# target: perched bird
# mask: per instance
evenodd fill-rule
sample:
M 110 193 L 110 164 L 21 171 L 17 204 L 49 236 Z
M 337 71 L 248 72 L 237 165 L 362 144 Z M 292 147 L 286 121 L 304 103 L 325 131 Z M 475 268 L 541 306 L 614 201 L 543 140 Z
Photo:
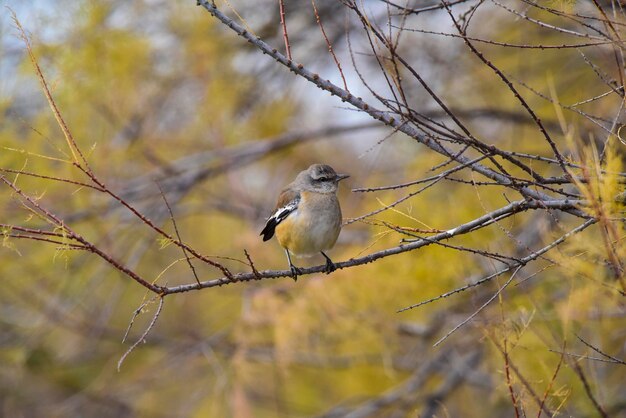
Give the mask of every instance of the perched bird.
M 323 252 L 334 246 L 341 229 L 342 217 L 340 206 L 336 194 L 338 187 L 338 182 L 350 176 L 343 174 L 337 174 L 333 168 L 327 165 L 315 164 L 299 173 L 294 181 L 285 187 L 278 199 L 275 211 L 268 219 L 264 228 L 261 233 L 264 241 L 268 241 L 275 233 L 281 246 L 285 249 L 293 279 L 296 280 L 300 270 L 292 263 L 290 254 L 298 256 L 310 256 L 320 252 L 326 259 L 326 274 L 330 273 L 336 269 L 334 262 Z

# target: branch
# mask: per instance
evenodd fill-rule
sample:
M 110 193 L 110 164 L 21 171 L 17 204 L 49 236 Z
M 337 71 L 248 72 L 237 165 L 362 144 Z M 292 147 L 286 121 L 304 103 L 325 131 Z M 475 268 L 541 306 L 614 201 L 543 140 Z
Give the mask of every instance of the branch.
M 83 246 L 85 250 L 89 251 L 99 256 L 116 269 L 128 276 L 143 286 L 155 293 L 160 294 L 162 293 L 163 288 L 148 282 L 139 275 L 130 269 L 126 267 L 110 255 L 106 253 L 77 233 L 72 230 L 64 221 L 60 219 L 51 212 L 39 204 L 34 199 L 27 195 L 11 181 L 0 174 L 0 180 L 10 187 L 17 194 L 29 204 L 38 213 L 43 215 L 48 222 L 60 229 L 67 238 L 77 241 Z
M 440 295 L 404 308 L 397 312 L 401 312 L 421 306 L 453 295 L 464 291 L 470 288 L 480 285 L 497 277 L 513 269 L 526 264 L 531 261 L 538 258 L 553 248 L 559 245 L 573 235 L 582 231 L 588 227 L 596 223 L 597 219 L 588 219 L 586 222 L 575 228 L 541 249 L 536 251 L 501 270 L 487 276 L 477 281 Z
M 164 298 L 162 295 L 159 299 L 159 304 L 154 316 L 146 329 L 142 334 L 138 340 L 124 353 L 118 362 L 117 367 L 119 373 L 121 366 L 129 354 L 140 344 L 145 342 L 145 339 L 154 326 L 162 310 L 164 302 Z
M 498 220 L 508 217 L 522 211 L 532 209 L 566 209 L 575 207 L 581 202 L 569 200 L 559 200 L 555 201 L 517 201 L 452 229 L 435 235 L 427 239 L 416 239 L 411 242 L 376 252 L 360 258 L 355 258 L 342 262 L 335 262 L 337 269 L 341 269 L 370 263 L 379 259 L 406 252 L 415 250 L 447 239 L 483 228 Z M 257 272 L 247 272 L 235 274 L 231 277 L 225 277 L 204 281 L 200 283 L 189 284 L 172 287 L 167 287 L 163 289 L 164 294 L 178 293 L 225 285 L 233 283 L 264 279 L 273 279 L 283 277 L 292 277 L 292 272 L 288 270 L 266 270 Z M 521 260 L 525 262 L 535 259 L 545 252 L 562 242 L 572 234 L 583 229 L 597 221 L 594 219 L 590 219 L 581 226 L 572 231 L 550 245 Z M 301 269 L 301 275 L 325 272 L 325 265 Z M 511 268 L 516 268 L 515 263 Z M 511 269 L 507 268 L 503 273 Z M 409 307 L 404 310 L 413 308 Z
M 486 307 L 497 297 L 501 294 L 501 293 L 512 281 L 519 271 L 523 265 L 519 265 L 516 269 L 511 275 L 509 279 L 481 306 L 469 316 L 449 331 L 442 337 L 433 344 L 433 348 L 439 345 L 447 339 L 451 335 L 463 326 L 469 322 L 477 315 Z
M 444 146 L 430 136 L 426 135 L 410 124 L 395 118 L 393 113 L 382 111 L 371 106 L 362 99 L 354 96 L 352 94 L 327 80 L 321 79 L 319 75 L 308 70 L 301 64 L 296 64 L 265 42 L 251 33 L 219 10 L 216 6 L 207 0 L 198 0 L 198 4 L 205 8 L 209 13 L 251 44 L 255 46 L 263 53 L 271 57 L 276 61 L 287 68 L 295 74 L 309 81 L 321 89 L 326 91 L 366 113 L 375 119 L 406 134 L 434 151 L 447 157 L 454 156 L 454 160 L 462 164 L 469 163 L 471 159 L 462 155 L 457 155 L 450 149 Z M 540 200 L 551 200 L 552 197 L 531 187 L 525 186 L 518 187 L 516 183 L 505 175 L 497 172 L 479 163 L 473 163 L 468 166 L 473 170 L 507 187 L 515 189 L 525 197 Z M 567 212 L 579 217 L 587 217 L 584 213 L 574 208 L 569 208 Z

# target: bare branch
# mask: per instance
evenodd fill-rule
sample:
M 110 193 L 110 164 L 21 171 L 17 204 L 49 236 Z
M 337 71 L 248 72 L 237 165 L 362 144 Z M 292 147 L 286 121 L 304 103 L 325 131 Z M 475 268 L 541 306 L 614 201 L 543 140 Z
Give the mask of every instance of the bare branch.
M 355 258 L 342 262 L 335 262 L 336 269 L 341 269 L 369 263 L 379 259 L 425 247 L 434 243 L 486 227 L 495 221 L 527 209 L 543 209 L 547 208 L 564 209 L 574 207 L 580 202 L 566 200 L 548 202 L 526 201 L 517 201 L 452 229 L 425 239 L 416 239 L 411 242 L 376 252 L 360 258 Z M 178 293 L 225 285 L 238 282 L 256 280 L 260 278 L 271 279 L 282 277 L 292 277 L 291 270 L 268 270 L 258 272 L 258 276 L 251 272 L 234 274 L 232 278 L 226 277 L 205 281 L 198 283 L 165 288 L 164 294 Z M 522 259 L 521 263 L 525 263 L 538 257 L 564 241 L 570 236 L 583 230 L 597 221 L 593 219 L 589 219 L 583 224 L 542 249 Z M 326 271 L 324 264 L 315 267 L 301 268 L 300 276 Z M 470 287 L 476 286 L 496 276 L 491 276 L 474 284 L 434 299 L 435 300 L 465 290 Z M 496 273 L 498 275 L 518 266 L 514 265 Z M 416 307 L 427 302 L 402 309 L 398 312 Z
M 127 357 L 141 343 L 145 343 L 145 339 L 148 335 L 154 326 L 162 310 L 164 302 L 164 297 L 160 295 L 159 300 L 159 304 L 157 309 L 151 321 L 146 329 L 142 334 L 138 340 L 124 353 L 120 359 L 117 364 L 117 368 L 118 372 L 119 372 L 123 363 Z
M 437 346 L 446 340 L 452 334 L 470 321 L 492 302 L 495 298 L 499 296 L 504 289 L 509 285 L 521 268 L 523 266 L 519 265 L 516 269 L 511 275 L 509 279 L 499 288 L 497 292 L 492 295 L 488 300 L 469 316 L 464 320 L 449 331 L 442 337 L 433 344 L 433 348 Z
M 527 263 L 539 257 L 560 244 L 573 235 L 582 231 L 598 221 L 594 219 L 589 219 L 584 223 L 565 234 L 550 244 L 535 252 L 521 259 L 519 263 L 511 265 L 485 277 L 475 282 L 458 288 L 452 291 L 447 292 L 438 296 L 421 302 L 404 308 L 397 312 L 401 312 L 421 306 L 453 295 L 464 291 L 470 288 L 478 286 L 499 276 L 511 270 Z

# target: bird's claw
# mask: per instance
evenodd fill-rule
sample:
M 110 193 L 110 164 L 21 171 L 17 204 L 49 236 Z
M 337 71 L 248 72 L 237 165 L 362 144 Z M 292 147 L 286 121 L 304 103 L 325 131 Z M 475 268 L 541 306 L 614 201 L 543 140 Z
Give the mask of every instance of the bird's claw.
M 297 267 L 293 265 L 291 265 L 290 268 L 292 275 L 293 280 L 296 281 L 297 281 L 298 275 L 302 273 L 302 270 Z
M 329 259 L 328 260 L 327 258 L 324 272 L 327 274 L 329 274 L 333 272 L 337 269 L 336 265 Z

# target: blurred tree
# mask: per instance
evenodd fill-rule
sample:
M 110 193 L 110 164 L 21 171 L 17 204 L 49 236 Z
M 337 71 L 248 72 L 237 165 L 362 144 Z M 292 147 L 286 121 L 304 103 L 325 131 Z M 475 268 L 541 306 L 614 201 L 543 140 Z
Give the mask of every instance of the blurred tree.
M 556 2 L 459 0 L 444 2 L 351 1 L 301 3 L 278 1 L 180 1 L 58 1 L 53 8 L 16 9 L 23 25 L 2 26 L 5 83 L 0 88 L 0 162 L 2 214 L 0 357 L 0 415 L 7 416 L 399 417 L 408 416 L 618 416 L 626 412 L 624 324 L 623 166 L 623 12 L 618 2 Z M 323 260 L 309 260 L 302 280 L 294 285 L 277 244 L 262 244 L 258 233 L 281 187 L 312 162 L 324 162 L 352 175 L 353 194 L 340 193 L 346 221 L 335 253 L 341 270 L 323 277 Z M 28 49 L 16 53 L 15 29 Z

